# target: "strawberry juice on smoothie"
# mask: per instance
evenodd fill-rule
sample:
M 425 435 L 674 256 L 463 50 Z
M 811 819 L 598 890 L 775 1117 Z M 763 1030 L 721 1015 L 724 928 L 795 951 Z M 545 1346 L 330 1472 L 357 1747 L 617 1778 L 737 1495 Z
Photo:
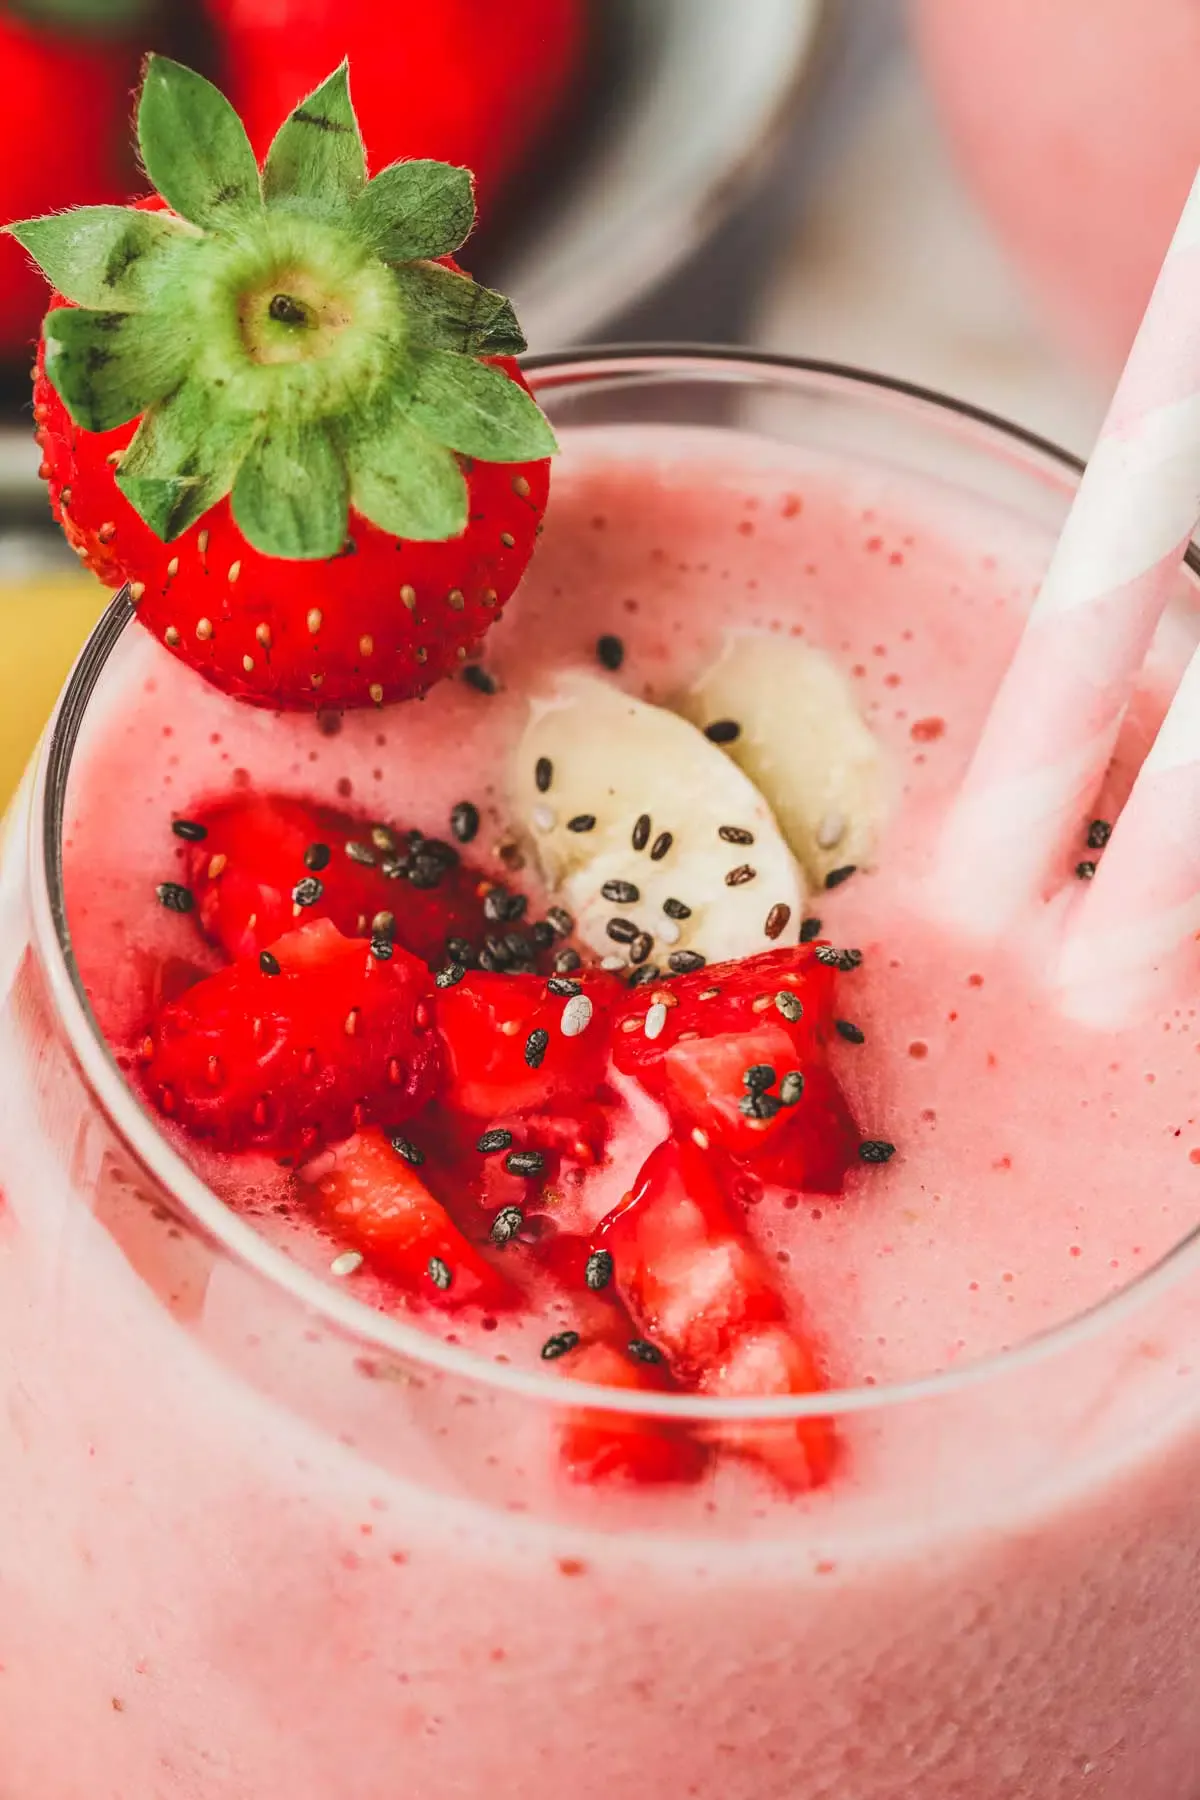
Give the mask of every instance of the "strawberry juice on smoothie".
M 422 702 L 314 718 L 254 711 L 212 691 L 116 614 L 95 640 L 5 864 L 0 1330 L 8 1421 L 0 1440 L 0 1764 L 10 1800 L 327 1800 L 726 1796 L 731 1800 L 1187 1800 L 1198 1791 L 1195 1294 L 1200 1139 L 1194 994 L 1118 1036 L 1059 1019 L 1041 981 L 1038 920 L 986 955 L 928 926 L 919 900 L 926 846 L 961 773 L 1065 510 L 1070 473 L 1014 436 L 860 380 L 751 364 L 617 359 L 543 369 L 538 390 L 563 443 L 543 540 L 523 587 L 481 652 Z M 1189 577 L 1123 735 L 1109 790 L 1062 879 L 1086 879 L 1195 629 Z M 391 1111 L 371 1114 L 342 1083 L 386 996 L 403 992 Z M 309 1084 L 264 1112 L 238 1086 L 291 1055 L 275 993 L 304 994 Z M 333 1028 L 322 985 L 356 929 L 373 945 L 339 973 Z M 62 808 L 62 893 L 36 862 Z M 117 1068 L 101 1052 L 62 958 L 67 945 Z M 721 428 L 662 423 L 738 401 Z M 426 1098 L 419 1007 L 440 1049 Z

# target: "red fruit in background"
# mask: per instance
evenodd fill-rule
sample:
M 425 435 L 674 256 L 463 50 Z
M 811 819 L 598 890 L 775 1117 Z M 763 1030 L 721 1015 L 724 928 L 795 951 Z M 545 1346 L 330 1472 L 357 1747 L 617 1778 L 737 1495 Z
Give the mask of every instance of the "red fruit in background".
M 569 1114 L 571 1101 L 591 1098 L 603 1083 L 608 1064 L 612 1014 L 624 991 L 616 977 L 601 970 L 582 970 L 570 978 L 468 972 L 461 981 L 438 994 L 438 1023 L 445 1054 L 448 1105 L 481 1120 L 528 1109 Z
M 514 1305 L 519 1295 L 501 1271 L 466 1237 L 425 1184 L 419 1171 L 381 1130 L 365 1130 L 338 1148 L 327 1166 L 307 1178 L 302 1170 L 302 1191 L 314 1197 L 323 1221 L 341 1244 L 361 1251 L 376 1271 L 396 1283 L 406 1296 L 449 1311 L 470 1305 L 496 1310 Z
M 245 960 L 204 979 L 158 1013 L 142 1046 L 143 1083 L 154 1105 L 193 1134 L 229 1150 L 313 1151 L 320 1143 L 344 1138 L 372 1117 L 398 1123 L 423 1107 L 434 1092 L 438 1071 L 438 1045 L 432 1022 L 430 974 L 423 964 L 398 948 L 381 961 L 364 940 L 344 938 L 328 920 L 295 930 L 275 943 L 262 962 Z
M 813 1351 L 791 1319 L 767 1261 L 750 1239 L 710 1157 L 691 1142 L 667 1141 L 651 1153 L 626 1201 L 604 1221 L 595 1243 L 612 1253 L 615 1284 L 639 1330 L 664 1353 L 679 1379 L 721 1397 L 810 1393 L 824 1385 Z M 819 1418 L 719 1428 L 719 1441 L 767 1463 L 786 1484 L 802 1490 L 827 1478 L 836 1455 L 832 1422 Z
M 478 945 L 488 929 L 480 889 L 488 884 L 480 872 L 460 862 L 456 846 L 306 801 L 275 795 L 241 794 L 193 810 L 183 829 L 203 828 L 205 836 L 186 847 L 186 882 L 194 894 L 199 922 L 206 933 L 233 960 L 256 954 L 299 923 L 293 894 L 298 884 L 310 879 L 319 892 L 303 909 L 303 923 L 329 918 L 345 936 L 371 936 L 373 920 L 382 912 L 393 916 L 395 943 L 438 969 L 447 963 L 446 937 L 458 935 Z
M 463 276 L 449 256 L 470 229 L 474 207 L 467 173 L 427 161 L 391 165 L 369 182 L 343 67 L 285 121 L 261 173 L 239 120 L 209 82 L 163 57 L 149 58 L 138 114 L 142 158 L 160 194 L 139 207 L 27 220 L 12 228 L 58 290 L 45 322 L 35 384 L 35 416 L 53 507 L 77 553 L 111 586 L 130 581 L 140 620 L 174 653 L 223 690 L 257 704 L 296 709 L 376 705 L 417 695 L 456 670 L 501 612 L 529 561 L 546 498 L 552 436 L 510 354 L 525 343 L 507 301 Z
M 0 162 L 0 223 L 74 204 L 118 204 L 125 199 L 136 176 L 127 125 L 130 94 L 137 81 L 138 53 L 125 38 L 68 34 L 65 28 L 27 22 L 0 8 L 0 67 L 4 82 L 4 155 Z M 0 356 L 20 357 L 36 343 L 45 306 L 45 283 L 19 245 L 0 237 Z
M 687 1426 L 655 1418 L 637 1417 L 637 1393 L 668 1391 L 672 1385 L 665 1370 L 641 1362 L 617 1345 L 603 1341 L 587 1344 L 563 1357 L 558 1365 L 568 1378 L 630 1392 L 630 1413 L 585 1408 L 569 1413 L 560 1428 L 560 1458 L 571 1478 L 589 1482 L 623 1480 L 638 1484 L 693 1482 L 702 1474 L 707 1460 L 707 1449 Z
M 228 91 L 247 125 L 256 152 L 264 156 L 280 120 L 345 55 L 355 70 L 355 98 L 370 158 L 377 167 L 402 157 L 428 156 L 473 169 L 485 208 L 560 110 L 577 67 L 585 39 L 586 11 L 582 0 L 463 0 L 280 0 L 209 0 L 209 11 L 221 28 Z

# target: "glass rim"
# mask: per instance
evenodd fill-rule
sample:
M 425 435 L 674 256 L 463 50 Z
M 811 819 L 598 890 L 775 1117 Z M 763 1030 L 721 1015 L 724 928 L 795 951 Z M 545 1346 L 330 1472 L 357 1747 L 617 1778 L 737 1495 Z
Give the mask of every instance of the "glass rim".
M 113 599 L 87 640 L 65 685 L 34 762 L 28 841 L 33 939 L 58 1022 L 85 1084 L 127 1150 L 217 1249 L 362 1346 L 489 1389 L 549 1406 L 715 1424 L 779 1421 L 867 1413 L 951 1397 L 1070 1350 L 1129 1315 L 1200 1262 L 1199 1225 L 1142 1271 L 1086 1308 L 1001 1350 L 900 1382 L 826 1389 L 811 1394 L 720 1399 L 685 1393 L 628 1392 L 496 1362 L 355 1298 L 352 1292 L 302 1268 L 217 1196 L 161 1132 L 124 1077 L 94 1017 L 74 955 L 64 895 L 62 840 L 66 793 L 81 722 L 103 669 L 134 614 L 126 587 Z M 674 375 L 738 382 L 768 376 L 797 382 L 825 381 L 831 390 L 889 396 L 930 413 L 968 421 L 1078 477 L 1084 462 L 1051 441 L 988 410 L 909 381 L 838 363 L 733 347 L 651 342 L 527 354 L 521 365 L 534 378 L 557 374 L 565 386 L 602 378 Z M 1200 583 L 1200 551 L 1192 543 L 1184 562 Z

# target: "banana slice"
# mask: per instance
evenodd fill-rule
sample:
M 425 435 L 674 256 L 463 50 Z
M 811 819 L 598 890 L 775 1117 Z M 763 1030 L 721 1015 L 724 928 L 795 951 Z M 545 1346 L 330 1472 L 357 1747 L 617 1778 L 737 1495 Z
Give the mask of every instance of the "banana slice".
M 671 711 L 649 705 L 588 674 L 562 676 L 549 694 L 537 700 L 518 750 L 513 795 L 546 880 L 574 917 L 578 936 L 601 955 L 667 968 L 691 951 L 711 962 L 752 954 L 782 939 L 794 941 L 806 898 L 805 880 L 766 802 L 745 775 L 694 727 Z
M 827 654 L 795 640 L 755 634 L 730 637 L 721 658 L 678 701 L 679 710 L 703 730 L 721 724 L 739 727 L 722 746 L 766 798 L 812 886 L 819 887 L 832 869 L 868 863 L 887 807 L 887 774 L 880 744 L 859 713 L 847 679 Z

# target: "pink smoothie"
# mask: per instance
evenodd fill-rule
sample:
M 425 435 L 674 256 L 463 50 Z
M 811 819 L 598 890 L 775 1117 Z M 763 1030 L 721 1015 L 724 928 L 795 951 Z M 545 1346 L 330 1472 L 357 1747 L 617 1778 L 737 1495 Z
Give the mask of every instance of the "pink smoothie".
M 246 1255 L 226 1257 L 146 1201 L 151 1184 L 84 1107 L 73 1066 L 52 1039 L 38 973 L 27 963 L 0 1026 L 6 1203 L 0 1214 L 0 1346 L 12 1429 L 0 1441 L 0 1742 L 7 1800 L 328 1800 L 558 1800 L 716 1800 L 1190 1800 L 1200 1788 L 1200 1731 L 1191 1709 L 1198 1663 L 1196 1283 L 1181 1279 L 1041 1358 L 1026 1351 L 973 1380 L 969 1365 L 1080 1314 L 1144 1272 L 1200 1222 L 1200 1035 L 1193 995 L 1127 1034 L 1102 1037 L 1056 1018 L 1042 982 L 1043 922 L 986 957 L 923 922 L 920 884 L 931 834 L 963 767 L 1050 546 L 1040 529 L 879 464 L 860 470 L 746 437 L 648 429 L 571 431 L 535 569 L 485 651 L 498 693 L 447 685 L 419 705 L 348 717 L 338 734 L 231 706 L 134 636 L 86 726 L 65 844 L 70 929 L 96 1014 L 119 1053 L 133 1043 L 161 957 L 194 954 L 194 929 L 149 899 L 175 869 L 169 815 L 245 782 L 341 802 L 436 833 L 464 796 L 481 806 L 484 860 L 512 840 L 506 773 L 534 688 L 555 667 L 588 664 L 599 632 L 624 639 L 623 685 L 667 704 L 715 659 L 731 629 L 803 638 L 836 658 L 887 753 L 895 800 L 870 867 L 819 902 L 826 935 L 864 950 L 838 1004 L 866 1041 L 838 1045 L 837 1066 L 863 1130 L 899 1146 L 891 1165 L 857 1170 L 841 1201 L 768 1188 L 748 1220 L 816 1334 L 835 1383 L 843 1466 L 821 1491 L 789 1497 L 751 1464 L 723 1457 L 692 1491 L 586 1492 L 564 1485 L 553 1453 L 561 1384 L 541 1369 L 537 1346 L 567 1316 L 560 1301 L 491 1330 L 410 1315 L 383 1287 L 328 1275 L 334 1245 L 309 1221 L 274 1165 L 197 1164 L 236 1209 Z M 594 1217 L 615 1205 L 656 1129 L 643 1108 L 587 1187 Z M 334 1296 L 338 1325 L 272 1286 L 253 1265 L 276 1251 Z M 1118 802 L 1163 702 L 1152 681 L 1136 704 L 1105 805 Z M 964 1379 L 876 1405 L 887 1385 L 959 1370 Z M 69 1180 L 51 1174 L 46 1139 L 69 1144 Z M 441 1367 L 402 1349 L 415 1322 Z

